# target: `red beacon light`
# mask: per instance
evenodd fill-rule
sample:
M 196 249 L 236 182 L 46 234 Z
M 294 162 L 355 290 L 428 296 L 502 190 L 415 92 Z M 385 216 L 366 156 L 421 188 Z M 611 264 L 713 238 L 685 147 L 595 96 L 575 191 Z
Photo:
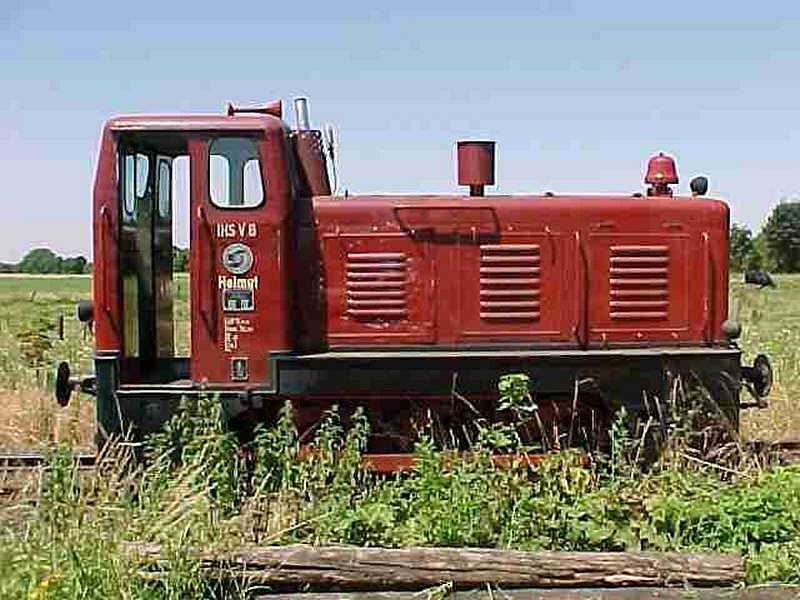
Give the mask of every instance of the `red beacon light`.
M 669 186 L 679 183 L 675 162 L 672 157 L 665 155 L 662 151 L 659 154 L 650 158 L 647 165 L 647 169 L 644 182 L 651 186 L 647 191 L 647 196 L 673 196 L 673 191 Z

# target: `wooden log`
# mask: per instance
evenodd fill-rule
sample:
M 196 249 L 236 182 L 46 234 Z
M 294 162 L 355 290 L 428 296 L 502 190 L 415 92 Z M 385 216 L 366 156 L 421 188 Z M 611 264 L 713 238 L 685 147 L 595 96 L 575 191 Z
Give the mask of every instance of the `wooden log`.
M 800 586 L 769 585 L 749 588 L 647 588 L 543 589 L 522 589 L 510 590 L 485 588 L 481 590 L 458 591 L 445 595 L 439 595 L 435 589 L 425 592 L 361 592 L 270 594 L 257 596 L 254 600 L 438 600 L 619 600 L 638 600 L 643 599 L 678 600 L 796 600 L 800 595 Z
M 446 584 L 461 589 L 484 587 L 487 583 L 505 588 L 537 587 L 550 588 L 694 586 L 698 587 L 733 586 L 744 580 L 744 563 L 739 555 L 606 552 L 530 552 L 460 548 L 406 548 L 396 549 L 341 546 L 317 547 L 305 545 L 288 545 L 269 547 L 244 547 L 231 552 L 219 553 L 189 551 L 187 555 L 200 561 L 204 569 L 233 574 L 254 584 L 315 590 L 397 590 L 420 589 Z M 151 545 L 133 545 L 128 548 L 140 561 L 156 571 L 168 567 L 160 547 Z

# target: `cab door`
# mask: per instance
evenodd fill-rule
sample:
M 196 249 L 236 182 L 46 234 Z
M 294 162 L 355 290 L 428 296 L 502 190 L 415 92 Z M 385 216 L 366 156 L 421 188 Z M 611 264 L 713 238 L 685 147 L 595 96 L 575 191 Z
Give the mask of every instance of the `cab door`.
M 121 145 L 119 156 L 120 192 L 119 265 L 122 306 L 122 380 L 128 382 L 139 382 L 153 369 L 156 353 L 154 341 L 156 336 L 156 321 L 153 303 L 154 292 L 153 277 L 153 251 L 154 155 L 146 146 Z
M 126 383 L 149 383 L 160 379 L 162 372 L 169 374 L 171 370 L 159 364 L 174 357 L 173 310 L 171 158 L 157 153 L 151 146 L 128 144 L 121 147 L 119 168 L 121 194 L 119 241 L 119 269 L 121 282 L 123 327 L 122 380 Z
M 156 194 L 151 218 L 153 232 L 152 236 L 153 294 L 155 323 L 155 352 L 158 359 L 170 359 L 175 356 L 174 339 L 174 322 L 173 307 L 174 301 L 173 266 L 172 179 L 172 157 L 156 155 Z
M 269 352 L 287 349 L 288 325 L 286 316 L 285 279 L 287 237 L 284 231 L 288 196 L 281 142 L 258 135 L 226 135 L 190 142 L 191 177 L 191 247 L 190 272 L 192 327 L 191 375 L 194 381 L 224 384 L 265 384 L 269 382 Z

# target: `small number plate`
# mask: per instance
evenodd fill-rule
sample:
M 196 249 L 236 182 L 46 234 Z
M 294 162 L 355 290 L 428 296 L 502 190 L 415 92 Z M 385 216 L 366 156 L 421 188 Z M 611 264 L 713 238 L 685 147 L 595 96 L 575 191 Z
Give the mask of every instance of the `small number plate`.
M 235 357 L 231 359 L 231 381 L 246 381 L 249 379 L 248 358 L 244 357 Z
M 241 289 L 226 289 L 222 291 L 223 299 L 222 305 L 225 312 L 251 312 L 255 310 L 253 290 Z

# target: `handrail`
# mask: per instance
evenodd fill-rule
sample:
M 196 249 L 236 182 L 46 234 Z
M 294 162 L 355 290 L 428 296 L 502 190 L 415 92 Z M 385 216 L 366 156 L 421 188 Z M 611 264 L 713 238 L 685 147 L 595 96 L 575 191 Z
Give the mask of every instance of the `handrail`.
M 495 207 L 491 205 L 469 204 L 400 204 L 393 207 L 394 212 L 406 210 L 455 210 L 459 211 L 472 210 L 488 210 L 494 213 L 495 211 Z
M 544 231 L 547 236 L 548 241 L 550 245 L 551 253 L 551 264 L 555 265 L 557 258 L 557 249 L 552 230 L 549 226 L 545 226 Z
M 393 211 L 395 219 L 403 230 L 413 234 L 418 232 L 427 230 L 436 231 L 436 224 L 427 223 L 419 227 L 406 222 L 401 214 L 402 212 L 420 211 L 420 212 L 441 210 L 450 211 L 457 213 L 461 213 L 469 211 L 488 212 L 490 215 L 492 234 L 497 234 L 500 230 L 500 225 L 495 206 L 490 205 L 470 204 L 440 204 L 406 205 L 402 204 L 393 207 Z M 472 224 L 470 231 L 475 236 L 475 228 Z M 488 232 L 480 232 L 485 235 Z
M 713 268 L 710 244 L 710 236 L 705 230 L 701 235 L 703 263 L 703 320 L 702 333 L 706 341 L 709 343 L 713 342 L 713 308 L 712 304 L 713 300 L 713 276 L 712 272 Z
M 110 317 L 111 313 L 110 293 L 109 284 L 110 278 L 108 272 L 108 268 L 111 263 L 108 251 L 108 243 L 107 238 L 111 228 L 111 222 L 107 207 L 105 204 L 100 207 L 100 254 L 102 278 L 101 282 L 102 296 L 102 308 Z
M 573 329 L 577 341 L 580 347 L 584 349 L 588 346 L 589 338 L 589 298 L 590 278 L 589 261 L 587 253 L 581 237 L 580 232 L 575 231 L 575 243 L 576 257 L 579 257 L 582 263 L 582 273 L 583 277 L 579 278 L 580 286 L 578 290 L 578 319 Z
M 199 312 L 208 334 L 214 341 L 217 337 L 217 324 L 214 293 L 209 294 L 209 286 L 213 287 L 213 241 L 203 206 L 199 206 L 197 210 L 198 230 L 200 245 L 198 256 L 200 277 L 197 283 L 199 287 Z

